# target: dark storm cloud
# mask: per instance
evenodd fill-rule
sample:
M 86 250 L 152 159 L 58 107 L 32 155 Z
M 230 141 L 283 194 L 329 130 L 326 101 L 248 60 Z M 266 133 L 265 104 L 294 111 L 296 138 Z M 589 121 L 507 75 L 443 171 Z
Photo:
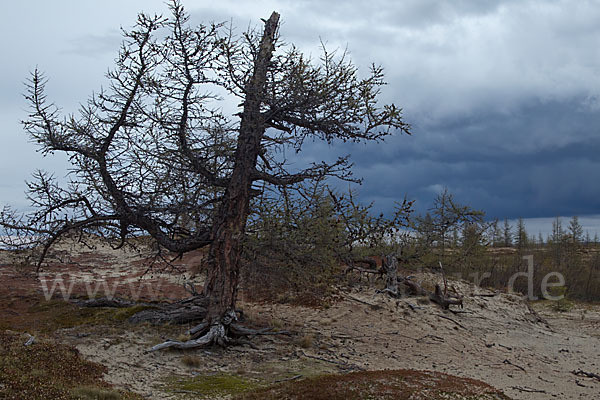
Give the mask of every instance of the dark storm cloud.
M 414 137 L 393 137 L 384 145 L 322 147 L 321 154 L 352 153 L 357 176 L 363 176 L 362 199 L 375 201 L 378 209 L 387 211 L 406 194 L 417 201 L 417 209 L 422 212 L 429 206 L 434 195 L 447 186 L 459 200 L 486 211 L 489 217 L 548 216 L 598 213 L 600 166 L 600 110 L 598 106 L 600 81 L 600 6 L 595 2 L 535 1 L 451 2 L 442 3 L 430 1 L 369 2 L 368 10 L 358 2 L 348 2 L 334 10 L 324 8 L 323 3 L 306 1 L 298 6 L 311 17 L 289 22 L 283 27 L 291 32 L 318 32 L 332 44 L 342 47 L 347 43 L 354 59 L 362 69 L 372 60 L 384 64 L 390 84 L 385 90 L 383 97 L 404 106 L 406 119 L 413 125 Z
M 356 175 L 365 178 L 360 190 L 363 201 L 376 201 L 376 209 L 389 212 L 404 195 L 417 200 L 418 211 L 424 211 L 441 188 L 448 187 L 460 201 L 485 210 L 490 217 L 549 217 L 557 215 L 599 214 L 600 179 L 600 2 L 589 0 L 515 0 L 481 1 L 388 0 L 329 2 L 311 0 L 206 2 L 189 0 L 184 2 L 194 23 L 230 21 L 238 34 L 278 10 L 282 16 L 281 38 L 318 59 L 321 39 L 331 49 L 347 50 L 363 75 L 372 61 L 384 67 L 388 83 L 381 97 L 404 108 L 406 120 L 412 124 L 414 135 L 392 137 L 383 145 L 336 145 L 332 147 L 309 143 L 298 158 L 308 162 L 352 153 Z M 102 85 L 104 72 L 111 66 L 118 47 L 119 26 L 132 26 L 137 11 L 168 13 L 163 1 L 112 2 L 46 3 L 30 12 L 17 2 L 3 27 L 3 36 L 17 39 L 3 42 L 1 52 L 16 62 L 6 64 L 5 78 L 0 81 L 0 105 L 11 105 L 0 110 L 4 133 L 21 131 L 16 121 L 24 118 L 21 83 L 38 62 L 50 77 L 49 91 L 67 110 Z M 13 164 L 28 173 L 36 168 L 24 157 L 26 145 L 14 143 L 15 151 L 4 151 L 2 167 Z M 11 191 L 16 174 L 2 174 L 2 198 L 18 198 Z M 23 26 L 23 15 L 27 15 L 29 25 Z
M 568 101 L 532 102 L 509 114 L 490 111 L 465 118 L 447 118 L 421 125 L 416 121 L 413 137 L 392 137 L 385 146 L 367 146 L 342 149 L 347 152 L 352 152 L 357 174 L 363 176 L 365 182 L 361 191 L 365 197 L 384 199 L 388 208 L 394 199 L 400 200 L 404 193 L 417 200 L 417 209 L 422 212 L 429 206 L 434 195 L 443 187 L 448 187 L 460 201 L 486 211 L 489 217 L 547 216 L 597 213 L 600 188 L 596 183 L 600 181 L 600 113 L 587 109 L 577 98 Z

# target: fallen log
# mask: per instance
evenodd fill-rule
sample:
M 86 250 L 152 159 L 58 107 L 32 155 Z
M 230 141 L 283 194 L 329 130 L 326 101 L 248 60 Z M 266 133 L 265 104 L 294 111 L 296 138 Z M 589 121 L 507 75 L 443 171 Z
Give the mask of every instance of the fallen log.
M 208 300 L 202 296 L 195 296 L 172 303 L 139 303 L 117 298 L 111 298 L 105 297 L 96 299 L 82 300 L 73 300 L 72 302 L 82 307 L 101 307 L 120 308 L 131 307 L 140 305 L 150 307 L 136 313 L 127 320 L 132 323 L 142 323 L 147 322 L 154 325 L 167 323 L 182 324 L 203 320 L 207 312 Z
M 439 285 L 435 285 L 435 291 L 436 292 L 432 293 L 425 289 L 417 283 L 409 279 L 401 277 L 398 277 L 398 282 L 403 284 L 407 288 L 410 295 L 423 296 L 428 297 L 430 301 L 431 301 L 439 305 L 444 309 L 449 309 L 450 305 L 455 305 L 463 307 L 463 301 L 462 297 L 457 297 L 444 294 Z
M 158 305 L 156 309 L 147 309 L 139 312 L 130 317 L 128 321 L 132 323 L 142 323 L 147 322 L 151 324 L 156 325 L 167 323 L 178 324 L 182 324 L 202 321 L 206 315 L 208 304 L 208 299 L 202 296 L 195 296 L 177 302 Z

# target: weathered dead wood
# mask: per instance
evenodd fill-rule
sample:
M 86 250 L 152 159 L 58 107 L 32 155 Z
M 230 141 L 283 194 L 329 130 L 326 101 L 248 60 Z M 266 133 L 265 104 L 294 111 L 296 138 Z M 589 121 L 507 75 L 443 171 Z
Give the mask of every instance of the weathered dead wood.
M 441 262 L 442 261 L 438 261 L 439 266 L 441 271 L 444 285 L 444 290 L 443 292 L 446 296 L 448 287 L 447 282 L 445 271 Z
M 231 340 L 227 337 L 225 326 L 222 324 L 216 324 L 211 326 L 208 332 L 204 335 L 196 339 L 190 340 L 184 342 L 172 340 L 168 340 L 160 344 L 153 346 L 149 351 L 155 351 L 168 348 L 189 349 L 200 347 L 213 343 L 224 346 Z
M 450 296 L 448 293 L 448 286 L 443 268 L 440 262 L 440 267 L 443 274 L 444 290 L 437 284 L 433 293 L 425 289 L 416 282 L 412 281 L 409 277 L 398 276 L 398 258 L 395 254 L 391 254 L 383 258 L 382 267 L 378 270 L 366 269 L 354 266 L 354 264 L 350 262 L 346 272 L 355 270 L 361 273 L 382 274 L 386 274 L 386 288 L 377 291 L 377 293 L 385 293 L 393 297 L 398 298 L 405 294 L 417 296 L 425 296 L 431 301 L 441 306 L 442 309 L 449 310 L 451 305 L 463 307 L 463 298 L 454 287 L 451 287 L 455 294 Z M 366 302 L 360 301 L 361 302 L 367 304 Z M 414 306 L 408 305 L 412 308 Z
M 202 320 L 206 314 L 207 301 L 203 296 L 199 295 L 181 300 L 174 303 L 138 303 L 117 298 L 104 298 L 85 300 L 75 300 L 72 302 L 82 307 L 110 307 L 119 308 L 130 307 L 140 305 L 151 307 L 151 309 L 142 310 L 130 317 L 129 322 L 134 323 L 138 323 L 147 322 L 153 324 L 161 324 L 165 323 L 178 324 L 182 324 Z M 208 330 L 209 326 L 209 322 L 202 322 L 186 332 L 193 339 L 205 334 Z M 236 310 L 236 314 L 242 314 L 242 310 Z M 264 331 L 259 333 L 264 335 Z
M 166 323 L 181 324 L 194 322 L 203 320 L 206 316 L 208 303 L 207 299 L 203 295 L 186 299 L 173 303 L 158 305 L 156 309 L 151 309 L 143 310 L 130 317 L 128 321 L 132 323 L 141 323 L 146 322 L 157 325 Z
M 78 305 L 86 307 L 129 307 L 142 304 L 151 306 L 154 308 L 143 310 L 130 317 L 129 322 L 134 323 L 147 322 L 153 324 L 162 324 L 166 323 L 181 324 L 204 320 L 206 318 L 208 302 L 204 296 L 194 296 L 174 303 L 162 304 L 136 303 L 130 301 L 114 298 L 104 298 L 81 301 L 75 301 Z M 255 347 L 249 342 L 239 338 L 243 336 L 270 335 L 291 335 L 289 331 L 273 331 L 269 328 L 257 330 L 244 327 L 232 322 L 237 321 L 237 311 L 230 311 L 217 323 L 210 324 L 205 320 L 187 331 L 190 338 L 186 341 L 169 340 L 153 347 L 150 351 L 155 351 L 168 348 L 188 349 L 200 347 L 211 344 L 217 344 L 223 346 L 230 344 L 245 344 Z
M 370 283 L 370 275 L 376 275 L 376 278 L 382 278 L 385 273 L 383 268 L 377 268 L 377 264 L 375 260 L 371 258 L 365 258 L 357 259 L 348 257 L 345 260 L 346 267 L 344 271 L 345 274 L 354 271 L 359 273 L 359 277 L 362 277 L 363 274 L 366 274 L 368 280 Z M 366 264 L 366 269 L 362 266 L 358 266 L 355 264 Z
M 410 295 L 422 296 L 426 296 L 433 302 L 439 305 L 444 309 L 449 309 L 450 305 L 457 305 L 463 308 L 463 301 L 462 297 L 458 297 L 446 295 L 444 295 L 439 285 L 436 285 L 434 294 L 425 289 L 417 283 L 409 279 L 401 277 L 398 277 L 398 281 L 405 285 Z
M 513 386 L 511 388 L 522 392 L 533 393 L 548 393 L 544 390 L 542 390 L 525 387 Z
M 527 372 L 526 369 L 521 366 L 518 365 L 513 363 L 507 359 L 506 358 L 503 362 L 503 364 L 505 364 L 513 366 L 523 371 L 523 372 Z
M 72 303 L 82 307 L 101 307 L 122 308 L 134 306 L 141 303 L 138 303 L 122 299 L 111 297 L 102 297 L 102 298 L 83 300 L 72 300 Z
M 207 322 L 202 322 L 189 330 L 190 339 L 186 341 L 168 340 L 151 348 L 150 351 L 155 351 L 168 348 L 185 349 L 192 349 L 212 344 L 216 344 L 224 347 L 229 344 L 236 344 L 240 345 L 245 344 L 250 346 L 256 348 L 253 344 L 245 340 L 239 338 L 245 336 L 270 335 L 292 335 L 287 331 L 274 331 L 269 328 L 257 330 L 244 327 L 233 322 L 238 321 L 235 311 L 229 311 L 220 321 L 209 325 Z
M 595 373 L 584 371 L 580 369 L 575 370 L 571 371 L 571 373 L 577 376 L 583 376 L 596 379 L 596 380 L 600 381 L 600 375 Z
M 553 329 L 548 322 L 548 321 L 541 316 L 532 308 L 530 304 L 526 302 L 525 304 L 528 309 L 530 317 L 531 315 L 530 321 L 536 323 L 540 323 L 544 325 L 545 327 L 551 331 L 555 331 Z
M 26 347 L 31 345 L 35 343 L 36 341 L 35 337 L 31 335 L 28 333 L 26 333 L 26 334 L 28 338 L 26 342 L 24 344 Z
M 434 294 L 432 293 L 407 277 L 398 276 L 398 258 L 395 254 L 391 254 L 383 258 L 382 267 L 379 271 L 375 271 L 353 268 L 359 270 L 359 272 L 378 273 L 384 273 L 386 276 L 386 286 L 383 290 L 378 290 L 377 293 L 386 293 L 393 297 L 400 297 L 405 294 L 428 297 L 433 302 L 439 305 L 444 309 L 448 309 L 452 305 L 463 307 L 463 297 L 453 288 L 456 295 L 448 295 L 447 282 L 444 273 L 444 284 L 445 290 L 442 291 L 439 285 L 436 285 Z M 400 288 L 397 284 L 404 285 Z M 440 265 L 442 272 L 444 268 Z
M 408 294 L 412 295 L 421 296 L 425 296 L 429 297 L 430 292 L 429 292 L 423 288 L 417 283 L 407 278 L 402 277 L 398 277 L 398 281 L 404 285 L 405 285 L 408 290 Z
M 202 336 L 208 331 L 209 325 L 207 322 L 203 322 L 188 330 L 187 334 L 190 336 L 190 340 L 196 339 Z
M 438 342 L 445 342 L 445 339 L 441 337 L 434 335 L 428 334 L 424 336 L 415 340 L 420 343 L 424 343 L 432 344 Z M 430 339 L 433 341 L 431 342 L 425 342 L 426 339 Z
M 398 294 L 398 280 L 397 275 L 398 261 L 395 255 L 392 254 L 385 257 L 383 261 L 382 268 L 386 275 L 386 290 L 392 294 L 393 294 L 395 298 Z
M 450 305 L 457 305 L 463 308 L 463 301 L 462 297 L 457 297 L 448 295 L 444 293 L 441 289 L 439 285 L 435 285 L 435 293 L 429 295 L 430 300 L 441 306 L 444 309 L 449 309 Z
M 373 304 L 357 298 L 351 295 L 347 294 L 345 294 L 345 298 L 346 297 L 349 299 L 353 300 L 362 304 L 367 305 L 373 308 L 378 306 L 375 304 Z
M 577 379 L 575 379 L 576 386 L 577 385 L 581 387 L 587 388 L 591 386 L 584 385 Z
M 279 383 L 283 382 L 296 380 L 302 377 L 302 375 L 295 375 L 295 376 L 288 378 L 287 378 L 276 380 L 272 383 Z
M 439 317 L 448 320 L 452 322 L 458 326 L 464 329 L 464 330 L 468 330 L 465 326 L 454 320 L 446 316 L 440 315 L 437 316 Z

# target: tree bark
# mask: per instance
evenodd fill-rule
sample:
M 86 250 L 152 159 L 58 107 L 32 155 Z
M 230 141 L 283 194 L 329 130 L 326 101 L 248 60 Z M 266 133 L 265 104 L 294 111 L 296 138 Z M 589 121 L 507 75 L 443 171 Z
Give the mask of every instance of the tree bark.
M 397 274 L 398 262 L 397 258 L 394 254 L 390 254 L 385 257 L 383 261 L 383 267 L 385 271 L 386 275 L 386 290 L 392 293 L 393 297 L 398 295 L 398 279 Z
M 203 292 L 208 300 L 208 306 L 206 320 L 210 325 L 222 324 L 223 318 L 235 309 L 240 266 L 241 245 L 249 209 L 253 176 L 261 148 L 261 140 L 265 130 L 265 124 L 261 112 L 261 105 L 264 94 L 267 72 L 273 54 L 280 14 L 274 12 L 266 22 L 258 53 L 254 62 L 254 72 L 245 87 L 245 98 L 235 156 L 235 160 L 231 178 L 225 192 L 224 199 L 217 212 L 213 229 L 208 261 L 208 276 Z

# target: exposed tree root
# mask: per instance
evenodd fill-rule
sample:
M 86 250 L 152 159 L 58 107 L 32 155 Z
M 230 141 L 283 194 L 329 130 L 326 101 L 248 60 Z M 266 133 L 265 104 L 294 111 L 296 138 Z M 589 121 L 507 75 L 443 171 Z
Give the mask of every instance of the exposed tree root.
M 211 324 L 204 322 L 189 330 L 190 340 L 184 341 L 168 340 L 160 344 L 153 346 L 149 351 L 155 351 L 168 348 L 185 349 L 189 349 L 201 347 L 214 344 L 224 347 L 228 345 L 233 345 L 237 344 L 244 345 L 249 345 L 255 348 L 249 341 L 239 338 L 245 336 L 268 335 L 282 334 L 289 335 L 290 333 L 286 331 L 281 331 L 275 332 L 268 329 L 254 330 L 234 323 L 237 319 L 237 314 L 233 311 L 228 311 L 218 322 Z
M 211 326 L 206 334 L 195 339 L 186 341 L 184 342 L 172 340 L 167 340 L 166 342 L 153 346 L 149 351 L 155 351 L 168 348 L 189 349 L 200 347 L 214 343 L 223 346 L 225 346 L 229 340 L 226 334 L 226 328 L 222 323 L 218 323 Z
M 252 343 L 241 338 L 261 335 L 291 335 L 289 331 L 274 331 L 270 328 L 258 329 L 251 329 L 236 323 L 242 312 L 230 310 L 221 319 L 211 324 L 209 322 L 203 321 L 187 331 L 190 339 L 186 341 L 169 340 L 153 347 L 150 351 L 154 351 L 168 348 L 187 349 L 196 348 L 208 345 L 215 344 L 222 346 L 233 345 L 247 345 L 255 347 Z M 140 311 L 129 318 L 128 322 L 135 323 L 149 322 L 153 324 L 162 324 L 167 323 L 180 324 L 203 320 L 207 314 L 208 301 L 205 297 L 195 296 L 174 303 L 162 304 L 139 303 L 113 298 L 103 298 L 80 301 L 74 301 L 79 305 L 85 307 L 129 307 L 141 304 L 152 306 L 153 308 Z

